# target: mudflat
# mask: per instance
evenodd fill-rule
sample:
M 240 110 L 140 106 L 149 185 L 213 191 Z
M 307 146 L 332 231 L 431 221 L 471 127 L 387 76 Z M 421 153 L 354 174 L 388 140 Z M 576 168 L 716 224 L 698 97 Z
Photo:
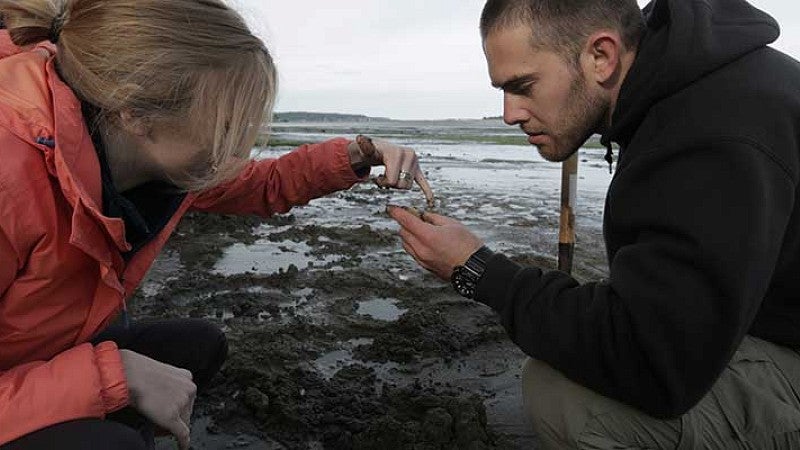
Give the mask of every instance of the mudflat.
M 199 214 L 187 215 L 130 305 L 135 320 L 171 317 L 203 317 L 221 326 L 229 337 L 229 358 L 209 389 L 197 399 L 193 429 L 193 448 L 298 449 L 494 449 L 535 448 L 535 440 L 522 415 L 520 376 L 525 355 L 510 342 L 491 309 L 458 296 L 451 287 L 418 267 L 401 248 L 396 226 L 385 213 L 387 203 L 424 208 L 426 203 L 419 189 L 409 192 L 386 191 L 367 183 L 294 209 L 290 214 L 267 219 Z M 506 144 L 506 130 L 477 121 L 415 124 L 357 124 L 360 133 L 373 131 L 414 147 L 440 201 L 438 212 L 465 222 L 492 247 L 518 261 L 555 269 L 557 251 L 560 165 L 543 162 L 532 146 Z M 607 274 L 601 228 L 604 193 L 611 179 L 599 149 L 584 149 L 581 154 L 575 276 L 581 280 L 599 279 Z M 350 124 L 296 124 L 280 128 L 275 142 L 321 140 L 327 135 L 348 135 Z M 291 149 L 283 146 L 258 149 L 257 157 L 277 157 Z M 159 448 L 170 448 L 166 438 L 159 438 Z

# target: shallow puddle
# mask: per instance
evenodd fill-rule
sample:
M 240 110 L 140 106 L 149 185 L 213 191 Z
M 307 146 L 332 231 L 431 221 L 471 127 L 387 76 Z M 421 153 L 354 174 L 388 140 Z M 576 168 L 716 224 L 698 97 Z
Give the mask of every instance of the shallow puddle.
M 325 354 L 313 361 L 313 364 L 327 381 L 341 369 L 354 363 L 355 361 L 353 357 L 352 350 L 357 347 L 363 345 L 371 345 L 375 340 L 366 338 L 352 339 L 344 343 L 342 348 Z
M 235 318 L 235 314 L 230 310 L 224 309 L 220 310 L 216 310 L 214 318 L 215 317 L 222 320 L 226 320 L 230 319 Z
M 358 302 L 356 313 L 360 315 L 365 315 L 377 320 L 392 322 L 398 320 L 402 315 L 408 311 L 407 309 L 402 309 L 397 306 L 398 300 L 396 299 L 384 298 L 379 298 L 371 300 Z
M 292 265 L 300 269 L 312 267 L 320 267 L 341 260 L 341 256 L 332 255 L 322 257 L 310 255 L 311 247 L 304 242 L 299 243 L 291 241 L 273 242 L 266 240 L 261 240 L 252 245 L 246 245 L 239 243 L 230 246 L 225 252 L 223 256 L 215 265 L 213 272 L 221 275 L 228 276 L 251 272 L 260 275 L 269 275 L 289 270 Z
M 392 362 L 381 363 L 369 362 L 358 360 L 353 357 L 353 350 L 357 347 L 364 345 L 373 345 L 374 339 L 369 338 L 356 338 L 342 343 L 342 347 L 336 350 L 326 353 L 315 360 L 311 363 L 318 371 L 325 380 L 330 380 L 336 373 L 345 368 L 354 364 L 359 364 L 370 368 L 375 371 L 376 379 L 376 389 L 380 389 L 381 382 L 396 378 L 395 374 L 400 366 L 398 363 Z

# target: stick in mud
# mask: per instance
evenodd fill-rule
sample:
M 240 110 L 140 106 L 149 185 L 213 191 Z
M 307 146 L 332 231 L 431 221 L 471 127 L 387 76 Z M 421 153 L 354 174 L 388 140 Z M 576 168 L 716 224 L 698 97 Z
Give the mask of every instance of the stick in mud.
M 575 211 L 577 192 L 578 152 L 563 163 L 562 172 L 561 211 L 559 241 L 558 270 L 568 273 L 572 272 L 573 264 L 575 241 Z

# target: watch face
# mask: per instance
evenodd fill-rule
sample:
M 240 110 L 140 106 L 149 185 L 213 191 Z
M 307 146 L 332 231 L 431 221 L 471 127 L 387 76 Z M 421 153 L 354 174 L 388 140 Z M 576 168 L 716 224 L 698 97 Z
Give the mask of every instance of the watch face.
M 478 275 L 465 267 L 461 266 L 457 266 L 454 270 L 451 280 L 454 288 L 459 294 L 470 299 L 474 298 L 478 276 Z

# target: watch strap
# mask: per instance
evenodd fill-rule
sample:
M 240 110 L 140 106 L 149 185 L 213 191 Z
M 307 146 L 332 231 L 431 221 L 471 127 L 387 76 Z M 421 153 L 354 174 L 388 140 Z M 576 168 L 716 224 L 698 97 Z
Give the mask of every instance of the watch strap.
M 493 252 L 485 246 L 483 246 L 472 254 L 464 264 L 465 265 L 455 267 L 451 276 L 451 284 L 459 294 L 467 298 L 474 299 L 477 292 L 477 286 L 485 270 L 489 259 L 493 256 Z
M 494 254 L 488 247 L 483 246 L 472 254 L 464 264 L 464 267 L 475 273 L 478 277 L 482 276 L 486 268 L 488 261 Z

